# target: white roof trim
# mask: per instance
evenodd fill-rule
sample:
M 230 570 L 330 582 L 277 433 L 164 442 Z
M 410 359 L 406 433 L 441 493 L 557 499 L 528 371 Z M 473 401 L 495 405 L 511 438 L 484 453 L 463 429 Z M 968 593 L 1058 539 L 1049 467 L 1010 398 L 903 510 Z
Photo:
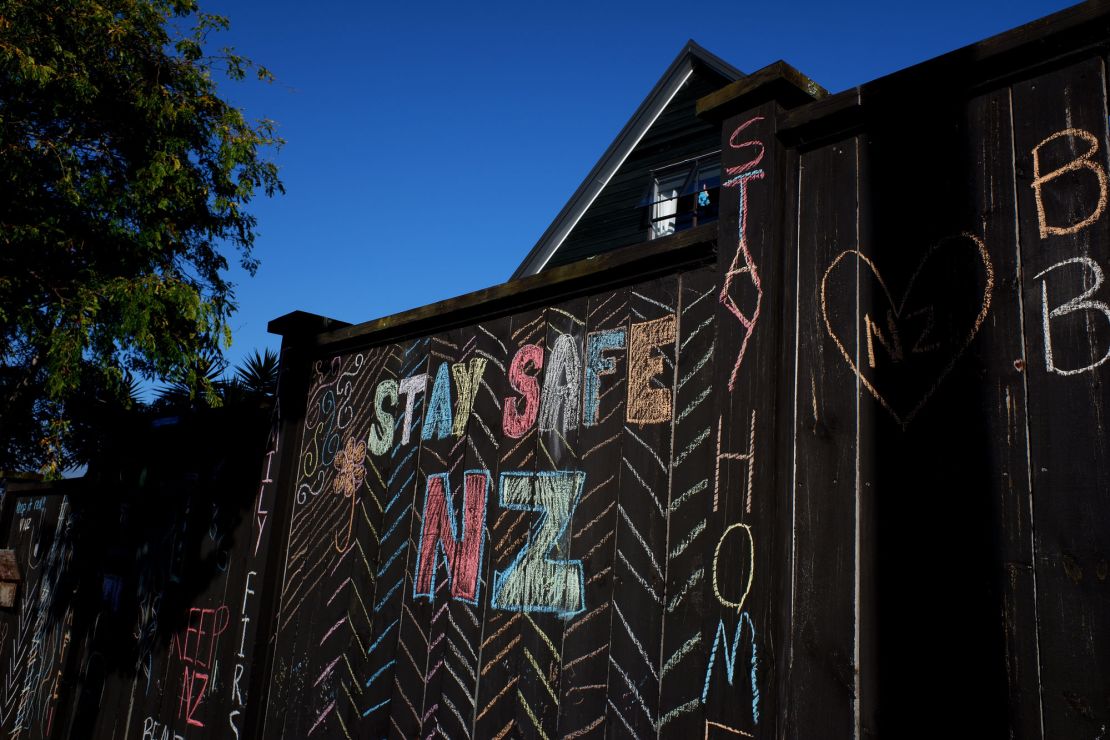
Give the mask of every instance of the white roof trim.
M 687 61 L 687 68 L 681 78 L 675 77 L 669 87 L 663 91 L 665 97 L 659 96 L 630 134 L 634 137 L 619 156 L 606 163 L 601 171 L 583 195 L 585 199 L 581 201 L 573 214 L 573 219 L 560 225 L 547 243 L 540 262 L 530 268 L 530 274 L 542 271 L 570 233 L 649 130 L 685 84 L 693 72 L 692 65 Z
M 691 77 L 696 64 L 701 64 L 728 80 L 735 80 L 744 77 L 742 72 L 690 40 L 685 46 L 618 135 L 541 236 L 530 252 L 512 274 L 511 279 L 532 275 L 544 269 L 586 212 L 670 103 Z

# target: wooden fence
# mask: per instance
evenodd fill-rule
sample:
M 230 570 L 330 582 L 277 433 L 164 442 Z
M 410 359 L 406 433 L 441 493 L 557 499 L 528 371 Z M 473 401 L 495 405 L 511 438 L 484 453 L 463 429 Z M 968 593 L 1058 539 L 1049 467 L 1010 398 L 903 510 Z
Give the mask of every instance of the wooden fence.
M 77 496 L 8 494 L 4 530 L 28 574 L 17 610 L 0 618 L 1 724 L 10 736 L 350 738 L 357 737 L 946 737 L 1099 738 L 1110 723 L 1110 444 L 1105 376 L 1110 349 L 1107 88 L 1110 5 L 1095 2 L 833 97 L 781 62 L 701 100 L 700 113 L 721 124 L 723 156 L 721 222 L 357 327 L 296 313 L 273 323 L 284 336 L 282 386 L 259 489 L 230 501 L 193 489 L 173 507 L 127 501 L 75 519 Z M 131 566 L 90 581 L 64 577 L 100 561 L 73 548 L 92 520 Z M 200 516 L 200 532 L 185 550 L 176 543 L 187 527 L 136 525 Z M 115 658 L 89 645 L 128 645 Z M 162 642 L 143 642 L 152 618 Z
M 215 409 L 213 420 L 183 420 L 151 430 L 132 452 L 138 471 L 113 485 L 77 479 L 56 484 L 10 483 L 4 496 L 0 528 L 5 546 L 14 550 L 23 576 L 15 608 L 0 611 L 0 727 L 7 738 L 95 738 L 258 737 L 245 715 L 251 681 L 261 681 L 254 671 L 256 648 L 266 636 L 262 577 L 271 547 L 269 531 L 257 525 L 274 499 L 268 474 L 275 435 L 268 437 L 266 412 L 227 414 Z

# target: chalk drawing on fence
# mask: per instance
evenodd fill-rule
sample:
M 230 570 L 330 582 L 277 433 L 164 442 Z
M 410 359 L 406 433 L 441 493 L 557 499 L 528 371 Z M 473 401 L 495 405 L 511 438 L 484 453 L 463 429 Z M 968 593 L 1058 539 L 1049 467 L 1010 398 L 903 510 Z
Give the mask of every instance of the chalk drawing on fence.
M 765 155 L 765 145 L 757 139 L 738 141 L 738 136 L 751 125 L 764 119 L 760 115 L 750 119 L 734 130 L 729 141 L 730 147 L 738 150 L 752 148 L 756 151 L 752 159 L 738 166 L 726 168 L 726 178 L 721 187 L 736 187 L 739 195 L 738 246 L 724 280 L 718 300 L 739 321 L 743 333 L 739 350 L 728 381 L 729 392 L 733 390 L 749 342 L 759 320 L 763 293 L 758 267 L 750 250 L 748 239 L 748 228 L 749 181 L 763 180 L 765 172 L 758 168 Z M 745 312 L 732 293 L 738 276 L 744 276 L 754 291 L 754 299 Z
M 1048 372 L 1065 376 L 1077 375 L 1095 369 L 1110 359 L 1110 345 L 1101 358 L 1080 367 L 1069 369 L 1059 367 L 1054 350 L 1052 338 L 1052 320 L 1078 312 L 1100 312 L 1110 323 L 1110 307 L 1105 302 L 1092 298 L 1104 282 L 1103 271 L 1096 261 L 1088 257 L 1075 257 L 1057 263 L 1037 274 L 1033 279 L 1041 281 L 1043 342 L 1046 367 Z M 1046 275 L 1067 265 L 1081 265 L 1091 277 L 1091 284 L 1080 294 L 1053 308 L 1049 309 L 1049 296 Z
M 903 428 L 909 425 L 930 399 L 977 335 L 990 309 L 994 286 L 993 265 L 983 240 L 973 234 L 963 233 L 939 241 L 927 250 L 909 279 L 901 299 L 896 301 L 874 262 L 859 250 L 844 250 L 834 259 L 824 273 L 820 288 L 820 305 L 826 330 L 844 359 L 866 389 L 894 418 Z M 856 306 L 852 331 L 863 336 L 868 355 L 866 362 L 858 362 L 845 346 L 846 332 L 834 328 L 834 309 L 830 304 L 830 296 L 845 295 L 856 301 L 857 290 L 830 289 L 830 282 L 862 280 L 868 271 L 880 290 L 875 294 L 885 300 L 879 320 L 875 320 L 872 306 Z M 926 269 L 942 269 L 947 260 L 967 259 L 971 255 L 982 275 L 976 275 L 978 296 L 955 295 L 948 284 L 925 284 L 920 278 Z M 898 374 L 899 385 L 913 388 L 900 400 L 880 388 L 874 371 L 881 365 L 911 368 L 919 374 L 926 367 L 931 372 L 918 383 L 910 371 Z M 935 327 L 935 314 L 939 309 L 946 312 L 954 334 L 937 337 Z M 978 304 L 973 313 L 960 311 L 968 300 Z M 876 346 L 887 351 L 881 362 Z M 911 341 L 906 339 L 911 331 L 916 332 Z M 849 260 L 857 263 L 852 270 Z
M 1033 190 L 1038 220 L 1039 233 L 1041 238 L 1074 234 L 1090 226 L 1100 218 L 1106 208 L 1108 196 L 1108 176 L 1102 164 L 1095 158 L 1099 151 L 1099 138 L 1092 133 L 1078 128 L 1069 128 L 1054 133 L 1032 148 L 1033 170 L 1033 180 L 1030 186 Z M 1048 223 L 1044 199 L 1044 190 L 1048 185 L 1062 176 L 1083 171 L 1091 173 L 1096 179 L 1099 194 L 1095 206 L 1090 212 L 1067 225 L 1053 225 Z M 1048 173 L 1042 173 L 1042 150 L 1051 143 L 1061 139 L 1079 140 L 1088 145 L 1087 150 Z
M 723 420 L 723 415 L 719 415 L 718 420 L 716 454 L 715 459 L 714 480 L 713 511 L 717 512 L 719 505 L 719 495 L 722 460 L 732 460 L 743 461 L 747 463 L 744 505 L 745 513 L 751 513 L 753 482 L 756 459 L 755 452 L 756 412 L 753 408 L 750 419 L 748 446 L 748 452 L 721 452 L 721 444 Z

